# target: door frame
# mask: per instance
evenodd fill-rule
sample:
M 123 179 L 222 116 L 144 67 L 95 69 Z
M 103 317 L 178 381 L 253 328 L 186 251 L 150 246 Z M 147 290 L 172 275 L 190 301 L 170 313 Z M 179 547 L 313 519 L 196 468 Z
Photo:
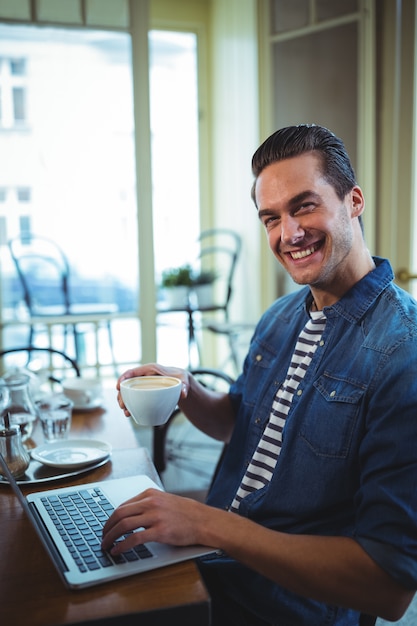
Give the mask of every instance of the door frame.
M 389 258 L 397 275 L 402 268 L 413 275 L 417 272 L 417 266 L 413 267 L 415 239 L 415 191 L 414 187 L 415 171 L 415 98 L 416 80 L 415 76 L 416 60 L 416 0 L 382 0 L 377 6 L 378 39 L 377 56 L 379 82 L 377 147 L 378 163 L 376 249 L 379 255 Z M 405 289 L 412 291 L 413 286 L 410 280 L 401 280 L 397 277 L 398 284 Z

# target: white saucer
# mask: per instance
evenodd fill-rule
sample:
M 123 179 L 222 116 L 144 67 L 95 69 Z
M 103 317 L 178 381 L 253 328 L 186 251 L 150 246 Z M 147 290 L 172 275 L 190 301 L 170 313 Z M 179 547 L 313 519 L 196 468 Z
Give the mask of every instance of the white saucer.
M 91 411 L 96 409 L 102 407 L 103 400 L 100 396 L 100 398 L 97 398 L 91 402 L 82 404 L 83 403 L 78 403 L 74 402 L 73 405 L 73 410 L 80 411 Z
M 110 455 L 112 449 L 110 444 L 102 441 L 82 439 L 69 439 L 47 443 L 37 447 L 31 451 L 32 458 L 39 462 L 52 467 L 65 468 L 70 469 L 83 467 L 99 461 Z

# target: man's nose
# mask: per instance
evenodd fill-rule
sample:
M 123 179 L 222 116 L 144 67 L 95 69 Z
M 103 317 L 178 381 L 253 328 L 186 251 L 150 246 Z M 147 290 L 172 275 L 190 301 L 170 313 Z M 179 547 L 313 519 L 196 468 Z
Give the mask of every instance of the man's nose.
M 283 243 L 287 244 L 292 245 L 303 239 L 305 233 L 300 224 L 298 219 L 293 216 L 288 215 L 281 218 L 281 239 Z

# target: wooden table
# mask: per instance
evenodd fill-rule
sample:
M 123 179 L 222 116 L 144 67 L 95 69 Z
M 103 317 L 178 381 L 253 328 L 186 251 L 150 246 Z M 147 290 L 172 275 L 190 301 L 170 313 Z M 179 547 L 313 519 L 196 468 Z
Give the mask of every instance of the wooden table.
M 208 626 L 210 622 L 210 598 L 193 560 L 78 591 L 70 591 L 65 588 L 38 538 L 9 487 L 3 484 L 0 488 L 0 613 L 2 623 L 32 626 L 51 626 L 94 623 L 100 625 L 120 624 L 124 625 L 159 626 L 178 624 L 182 626 Z M 32 484 L 22 487 L 25 493 L 64 486 L 145 473 L 155 480 L 159 480 L 147 449 L 139 447 L 130 422 L 117 406 L 115 390 L 107 390 L 105 394 L 105 409 L 85 413 L 73 412 L 71 437 L 97 438 L 113 444 L 112 461 L 96 469 L 73 478 L 45 483 Z M 33 436 L 35 442 L 42 443 L 41 430 L 36 427 Z

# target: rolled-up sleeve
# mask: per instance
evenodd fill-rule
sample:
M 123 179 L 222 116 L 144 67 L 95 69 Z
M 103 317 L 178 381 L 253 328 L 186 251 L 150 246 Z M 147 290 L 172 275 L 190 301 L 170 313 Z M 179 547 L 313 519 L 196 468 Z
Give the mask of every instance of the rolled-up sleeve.
M 404 343 L 389 358 L 381 375 L 386 383 L 373 393 L 366 424 L 367 430 L 360 447 L 361 482 L 356 501 L 357 509 L 355 538 L 367 553 L 398 582 L 411 589 L 417 589 L 417 345 L 414 339 Z

